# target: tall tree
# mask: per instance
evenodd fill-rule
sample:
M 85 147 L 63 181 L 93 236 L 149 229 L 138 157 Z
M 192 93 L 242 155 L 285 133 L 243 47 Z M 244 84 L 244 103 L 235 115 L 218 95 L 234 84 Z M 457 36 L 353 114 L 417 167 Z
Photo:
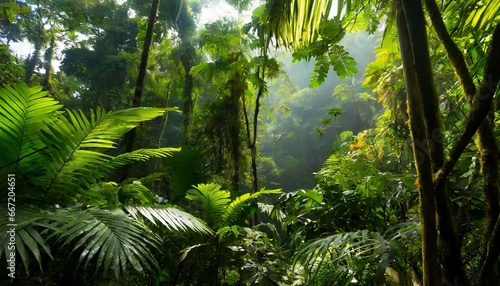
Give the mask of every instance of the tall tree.
M 428 137 L 431 122 L 435 124 L 439 122 L 439 114 L 432 104 L 437 102 L 436 93 L 433 86 L 422 86 L 423 79 L 421 79 L 423 75 L 429 75 L 430 68 L 427 50 L 427 43 L 423 13 L 418 1 L 402 1 L 396 0 L 395 6 L 398 35 L 403 63 L 408 105 L 408 111 L 410 119 L 410 130 L 413 142 L 422 144 L 413 144 L 419 191 L 420 210 L 422 229 L 423 285 L 441 285 L 441 273 L 438 261 L 437 231 L 436 224 L 436 204 L 434 194 L 432 166 L 439 169 L 438 159 L 431 159 L 434 154 L 430 153 Z M 436 118 L 429 120 L 424 111 L 424 96 L 432 98 L 425 100 L 431 104 L 431 111 Z M 418 60 L 426 62 L 425 67 L 417 67 Z M 418 52 L 424 50 L 423 54 Z M 432 78 L 429 84 L 432 85 Z
M 247 75 L 248 77 L 248 57 L 241 29 L 237 26 L 235 22 L 221 20 L 206 25 L 205 29 L 201 32 L 200 39 L 202 47 L 213 60 L 209 62 L 202 63 L 194 67 L 192 72 L 196 75 L 202 73 L 208 75 L 208 78 L 220 84 L 218 88 L 222 95 L 218 96 L 219 105 L 213 115 L 216 127 L 212 126 L 220 131 L 212 134 L 220 138 L 215 138 L 223 149 L 229 153 L 231 164 L 227 167 L 230 174 L 230 190 L 237 191 L 240 189 L 242 156 L 243 146 L 242 134 L 243 130 L 243 98 L 248 90 Z
M 148 62 L 149 53 L 150 49 L 153 39 L 153 31 L 160 2 L 160 0 L 153 0 L 152 3 L 146 32 L 144 40 L 143 49 L 141 56 L 141 60 L 135 88 L 134 96 L 132 102 L 132 107 L 139 107 L 141 104 L 142 97 L 144 89 L 144 81 L 146 74 Z M 134 146 L 136 134 L 135 129 L 126 134 L 126 152 L 130 152 L 134 150 Z M 123 167 L 121 177 L 121 181 L 123 181 L 128 177 L 129 169 L 128 165 Z

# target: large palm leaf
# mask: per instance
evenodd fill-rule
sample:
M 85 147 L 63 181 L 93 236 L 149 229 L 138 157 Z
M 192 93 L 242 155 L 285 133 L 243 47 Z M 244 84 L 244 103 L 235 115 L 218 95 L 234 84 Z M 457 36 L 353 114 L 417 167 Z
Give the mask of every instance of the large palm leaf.
M 207 225 L 204 221 L 188 213 L 175 208 L 158 206 L 153 207 L 149 206 L 135 206 L 137 207 L 127 206 L 126 211 L 134 218 L 138 220 L 142 219 L 148 221 L 156 226 L 163 226 L 170 230 L 181 231 L 195 231 L 204 234 L 213 234 L 212 230 Z
M 122 137 L 122 135 L 142 122 L 162 115 L 164 110 L 155 108 L 126 110 L 115 112 L 106 112 L 102 109 L 92 112 L 89 120 L 82 112 L 68 111 L 70 121 L 65 117 L 61 116 L 40 133 L 40 138 L 48 147 L 45 153 L 52 165 L 43 176 L 37 178 L 39 184 L 43 186 L 47 191 L 52 192 L 61 190 L 63 186 L 74 187 L 75 180 L 83 175 L 94 174 L 97 178 L 103 175 L 95 172 L 99 167 L 114 158 L 102 152 L 107 149 L 115 148 L 115 141 Z
M 61 248 L 68 246 L 72 252 L 77 254 L 79 263 L 85 268 L 91 264 L 96 271 L 104 273 L 112 270 L 117 278 L 131 265 L 139 273 L 156 268 L 158 264 L 155 258 L 155 253 L 162 251 L 162 238 L 148 227 L 143 221 L 149 221 L 171 231 L 193 232 L 207 234 L 212 232 L 204 222 L 181 210 L 160 206 L 141 207 L 137 206 L 126 206 L 125 211 L 119 208 L 109 209 L 58 209 L 53 211 L 27 210 L 19 210 L 16 231 L 16 251 L 28 272 L 30 268 L 30 262 L 34 256 L 41 268 L 43 251 L 52 258 L 51 246 Z M 0 241 L 5 247 L 0 248 L 0 258 L 5 253 L 7 258 L 11 251 L 8 247 L 9 236 L 7 222 L 7 218 L 3 217 L 0 221 L 2 225 L 0 236 Z
M 279 189 L 273 190 L 269 190 L 263 189 L 258 192 L 252 193 L 247 193 L 240 196 L 233 200 L 225 209 L 219 220 L 221 225 L 225 226 L 235 222 L 240 218 L 240 215 L 244 208 L 248 207 L 250 201 L 255 199 L 262 195 L 269 194 L 281 194 L 281 191 Z
M 201 217 L 206 220 L 209 225 L 214 225 L 224 212 L 227 206 L 230 202 L 230 192 L 225 190 L 221 190 L 221 186 L 213 183 L 208 184 L 199 184 L 193 189 L 188 190 L 186 197 L 187 199 L 198 202 L 200 205 L 201 213 Z
M 277 38 L 277 45 L 288 47 L 298 47 L 306 45 L 316 38 L 321 21 L 329 16 L 333 1 L 329 0 L 279 0 L 275 1 L 268 1 L 266 5 L 265 14 L 263 18 L 265 23 L 261 26 Z
M 387 240 L 380 233 L 364 230 L 355 232 L 341 233 L 318 239 L 311 242 L 304 246 L 294 257 L 294 264 L 305 270 L 306 275 L 306 282 L 312 285 L 346 285 L 355 280 L 364 285 L 385 285 L 385 280 L 384 276 L 388 268 L 392 266 L 403 275 L 406 270 L 400 247 L 397 243 Z
M 10 226 L 6 216 L 2 216 L 0 220 L 2 226 L 0 229 L 0 243 L 4 246 L 0 248 L 0 257 L 2 257 L 5 252 L 6 259 L 14 249 L 21 259 L 27 273 L 33 256 L 41 268 L 42 262 L 42 253 L 46 252 L 53 259 L 50 247 L 40 232 L 40 228 L 45 229 L 50 229 L 54 230 L 59 229 L 46 220 L 48 214 L 37 209 L 33 209 L 17 209 L 16 214 L 17 219 L 15 227 Z M 10 230 L 15 229 L 15 248 L 10 247 Z
M 60 226 L 63 233 L 57 234 L 58 240 L 63 246 L 68 245 L 72 245 L 73 252 L 77 251 L 80 253 L 79 258 L 79 263 L 85 262 L 84 268 L 94 259 L 98 260 L 92 263 L 97 270 L 102 266 L 102 270 L 105 274 L 110 268 L 114 271 L 116 278 L 120 277 L 120 272 L 126 270 L 129 264 L 137 271 L 142 272 L 158 266 L 152 250 L 160 251 L 161 239 L 152 233 L 143 225 L 133 219 L 120 209 L 106 210 L 100 209 L 90 210 L 86 211 L 76 211 L 68 213 L 68 221 Z
M 29 187 L 23 188 L 19 186 L 17 193 L 19 197 L 27 196 L 36 200 L 42 200 L 46 203 L 64 203 L 76 200 L 80 193 L 115 168 L 138 161 L 142 161 L 154 157 L 163 157 L 171 155 L 177 149 L 165 148 L 149 150 L 145 149 L 114 157 L 106 154 L 107 150 L 117 147 L 115 142 L 127 132 L 142 122 L 162 115 L 166 111 L 175 109 L 138 108 L 109 112 L 99 109 L 90 112 L 90 116 L 85 116 L 82 111 L 67 111 L 65 115 L 56 111 L 62 107 L 39 88 L 28 88 L 24 83 L 0 88 L 0 142 L 2 146 L 0 150 L 0 158 L 2 173 L 9 172 L 15 173 Z
M 39 156 L 37 153 L 45 147 L 36 135 L 44 125 L 48 121 L 54 116 L 54 112 L 60 109 L 63 106 L 57 103 L 53 98 L 47 97 L 48 92 L 41 91 L 41 87 L 34 87 L 30 88 L 25 84 L 18 84 L 16 85 L 6 85 L 0 89 L 0 147 L 0 167 L 4 173 L 14 169 L 33 170 L 40 170 L 37 165 L 33 164 L 32 158 Z
M 199 184 L 193 189 L 188 190 L 186 197 L 188 199 L 199 203 L 202 216 L 212 227 L 219 228 L 229 226 L 241 220 L 241 214 L 243 210 L 249 207 L 249 202 L 257 198 L 262 195 L 269 194 L 280 194 L 281 190 L 268 190 L 262 189 L 261 191 L 253 193 L 246 193 L 232 200 L 230 198 L 230 192 L 225 190 L 221 190 L 221 186 L 213 183 L 209 184 Z

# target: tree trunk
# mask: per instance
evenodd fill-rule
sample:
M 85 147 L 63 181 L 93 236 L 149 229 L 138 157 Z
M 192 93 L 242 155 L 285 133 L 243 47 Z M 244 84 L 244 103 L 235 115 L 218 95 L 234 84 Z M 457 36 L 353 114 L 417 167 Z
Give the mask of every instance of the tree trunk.
M 262 84 L 259 88 L 257 94 L 253 120 L 253 128 L 250 127 L 244 95 L 242 99 L 243 105 L 243 110 L 245 118 L 246 130 L 248 146 L 250 150 L 251 154 L 252 180 L 252 186 L 251 193 L 257 192 L 259 190 L 258 181 L 257 158 L 258 150 L 256 145 L 257 141 L 258 123 L 258 119 L 260 108 L 260 101 L 264 93 L 265 85 L 264 79 L 265 75 L 265 60 L 264 65 L 257 69 L 257 76 L 261 78 Z M 253 217 L 250 218 L 250 226 L 254 226 L 258 224 L 258 216 L 256 212 Z M 252 134 L 249 130 L 253 129 Z M 262 75 L 259 73 L 262 69 Z
M 230 90 L 230 97 L 227 111 L 229 116 L 228 129 L 230 149 L 233 168 L 231 183 L 231 190 L 237 192 L 239 191 L 240 177 L 240 173 L 241 143 L 241 135 L 240 137 L 241 127 L 240 119 L 241 113 L 241 107 L 240 103 L 244 93 L 245 79 L 239 72 L 235 72 L 234 76 L 229 80 Z
M 436 207 L 434 193 L 432 171 L 432 163 L 430 157 L 425 119 L 422 109 L 423 107 L 421 88 L 417 79 L 417 73 L 414 58 L 415 53 L 414 50 L 420 48 L 412 46 L 409 29 L 420 29 L 420 26 L 408 25 L 407 13 L 403 12 L 409 10 L 411 4 L 415 4 L 419 5 L 421 3 L 408 3 L 410 0 L 396 0 L 395 3 L 397 29 L 403 63 L 403 66 L 408 103 L 408 111 L 416 167 L 420 202 L 420 212 L 422 228 L 421 234 L 422 238 L 423 274 L 423 286 L 441 285 L 441 278 L 440 267 L 438 261 L 438 255 L 436 221 Z M 418 13 L 418 7 L 411 12 Z
M 193 54 L 195 51 L 193 47 L 189 44 L 183 44 L 185 53 L 181 57 L 181 62 L 183 66 L 185 73 L 185 77 L 183 95 L 184 104 L 183 105 L 183 117 L 182 121 L 183 127 L 182 138 L 182 142 L 184 145 L 188 145 L 188 140 L 190 137 L 189 132 L 189 128 L 191 119 L 191 115 L 193 111 L 193 95 L 192 97 L 193 89 L 193 77 L 190 72 L 193 65 Z
M 141 59 L 138 76 L 137 78 L 134 96 L 132 103 L 132 107 L 138 107 L 141 105 L 142 97 L 144 89 L 144 80 L 146 75 L 149 53 L 152 42 L 153 34 L 153 30 L 160 2 L 160 0 L 153 0 L 150 13 L 147 29 L 144 41 L 143 50 L 141 55 Z M 126 152 L 131 152 L 134 150 L 134 146 L 136 134 L 136 129 L 132 129 L 131 131 L 127 133 L 125 137 L 126 145 Z M 130 168 L 129 165 L 125 165 L 122 170 L 121 181 L 124 181 L 128 177 Z
M 50 90 L 51 88 L 51 78 L 53 70 L 52 69 L 52 62 L 54 53 L 55 45 L 55 36 L 52 32 L 51 38 L 48 49 L 46 50 L 45 57 L 45 72 L 44 79 L 42 85 L 46 90 Z
M 417 1 L 403 1 L 403 8 L 406 18 L 413 54 L 413 61 L 415 65 L 418 83 L 421 91 L 429 152 L 432 163 L 433 174 L 442 168 L 444 161 L 443 129 L 439 104 L 439 98 L 434 83 L 433 74 L 428 47 L 424 16 L 421 4 Z M 456 283 L 466 285 L 468 284 L 464 269 L 462 264 L 461 253 L 458 239 L 455 231 L 450 208 L 450 200 L 447 189 L 446 184 L 443 184 L 441 189 L 435 191 L 436 205 L 438 217 L 439 237 L 444 275 L 446 280 L 451 283 Z
M 31 57 L 26 60 L 25 65 L 25 81 L 29 86 L 31 83 L 31 79 L 34 73 L 34 71 L 38 62 L 40 57 L 40 53 L 43 46 L 44 45 L 40 42 L 36 42 L 35 45 L 34 51 Z
M 499 160 L 499 151 L 491 123 L 485 118 L 477 132 L 478 138 L 476 144 L 480 153 L 482 171 L 484 178 L 484 186 L 483 188 L 487 202 L 487 223 L 485 231 L 485 242 L 487 242 L 495 224 L 496 219 L 500 213 L 499 188 L 498 180 L 499 172 L 498 168 Z M 472 104 L 476 91 L 476 87 L 471 77 L 463 55 L 457 46 L 450 37 L 436 3 L 434 0 L 426 0 L 425 3 L 435 30 L 440 40 L 443 45 L 461 85 L 470 104 Z M 483 249 L 485 252 L 487 243 L 485 243 Z
M 487 217 L 485 241 L 485 246 L 483 250 L 482 265 L 479 275 L 478 281 L 478 285 L 498 285 L 498 280 L 496 281 L 490 277 L 493 273 L 495 264 L 500 254 L 500 219 L 498 203 L 499 203 L 498 184 L 498 146 L 490 144 L 493 140 L 496 144 L 495 138 L 489 138 L 487 134 L 493 130 L 488 130 L 486 124 L 491 127 L 490 122 L 483 118 L 478 135 L 483 132 L 487 133 L 482 135 L 484 138 L 483 142 L 478 138 L 480 148 L 484 149 L 484 156 L 482 153 L 481 160 L 482 164 L 484 164 L 483 171 L 484 178 L 485 196 L 487 200 Z M 484 101 L 491 100 L 496 92 L 500 78 L 500 23 L 495 28 L 495 29 L 489 49 L 486 61 L 486 65 L 482 85 L 479 91 L 477 98 Z M 496 156 L 489 154 L 491 150 Z M 487 130 L 481 130 L 484 126 Z

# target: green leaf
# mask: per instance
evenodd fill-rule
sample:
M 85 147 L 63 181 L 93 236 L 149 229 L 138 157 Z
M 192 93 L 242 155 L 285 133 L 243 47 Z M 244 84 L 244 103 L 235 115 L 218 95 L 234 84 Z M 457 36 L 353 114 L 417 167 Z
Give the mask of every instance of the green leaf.
M 233 200 L 224 210 L 221 216 L 219 221 L 219 225 L 224 226 L 229 225 L 234 222 L 238 221 L 240 219 L 239 215 L 243 209 L 249 207 L 248 201 L 253 200 L 260 196 L 267 194 L 281 194 L 281 189 L 269 190 L 263 189 L 259 191 L 252 194 L 248 193 L 242 195 Z
M 338 45 L 335 45 L 328 54 L 330 60 L 330 64 L 332 65 L 334 70 L 341 79 L 345 79 L 345 77 L 355 75 L 357 72 L 356 63 L 354 59 L 350 57 L 347 51 L 345 51 L 343 47 Z
M 220 190 L 221 186 L 216 184 L 210 183 L 212 184 L 199 184 L 193 189 L 188 190 L 186 197 L 189 200 L 195 201 L 199 203 L 201 208 L 202 216 L 207 222 L 209 225 L 213 225 L 222 215 L 225 211 L 225 209 L 230 202 L 230 193 L 224 190 Z
M 56 111 L 62 107 L 57 101 L 52 98 L 47 97 L 48 92 L 42 91 L 40 86 L 30 87 L 23 83 L 22 84 L 8 85 L 0 88 L 0 142 L 2 146 L 0 149 L 0 164 L 3 168 L 7 166 L 22 171 L 40 170 L 41 167 L 46 165 L 31 159 L 41 156 L 37 151 L 46 147 L 38 138 L 37 136 L 42 128 L 54 115 Z
M 170 208 L 162 206 L 149 207 L 137 206 L 127 206 L 126 210 L 133 218 L 137 219 L 144 218 L 155 225 L 161 224 L 171 230 L 188 232 L 186 231 L 194 231 L 203 234 L 213 234 L 212 230 L 200 219 L 190 214 L 175 208 Z

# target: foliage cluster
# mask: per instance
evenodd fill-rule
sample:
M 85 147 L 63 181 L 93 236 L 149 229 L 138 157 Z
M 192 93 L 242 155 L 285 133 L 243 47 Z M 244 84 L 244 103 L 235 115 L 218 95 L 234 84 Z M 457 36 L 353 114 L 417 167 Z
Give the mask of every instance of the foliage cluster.
M 498 285 L 500 278 L 500 215 L 498 81 L 500 77 L 500 2 L 494 0 L 426 1 L 375 1 L 337 0 L 337 13 L 332 13 L 333 0 L 266 1 L 256 6 L 247 24 L 227 18 L 200 25 L 202 10 L 217 1 L 132 0 L 120 1 L 29 0 L 0 3 L 2 18 L 0 33 L 0 177 L 11 179 L 0 194 L 0 203 L 7 208 L 0 221 L 0 275 L 10 274 L 6 258 L 16 253 L 16 277 L 0 284 L 11 285 L 426 285 Z M 14 56 L 9 43 L 27 41 L 33 46 L 27 59 Z M 252 1 L 226 1 L 241 13 L 254 5 Z M 9 243 L 15 221 L 15 253 Z

